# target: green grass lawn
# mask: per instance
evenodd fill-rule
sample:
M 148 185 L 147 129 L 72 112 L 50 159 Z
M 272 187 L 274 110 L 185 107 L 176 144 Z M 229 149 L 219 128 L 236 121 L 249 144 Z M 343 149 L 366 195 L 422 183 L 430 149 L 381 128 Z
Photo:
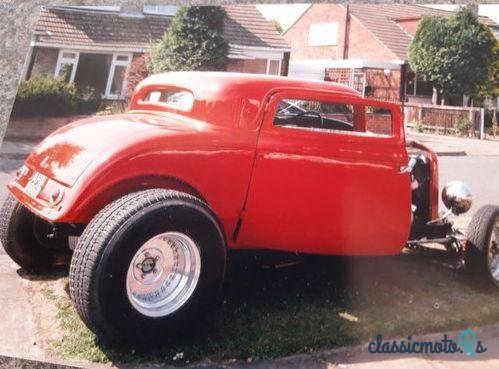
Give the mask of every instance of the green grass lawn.
M 444 253 L 436 252 L 403 254 L 393 257 L 359 258 L 303 257 L 297 265 L 276 268 L 267 266 L 274 263 L 275 255 L 250 252 L 231 254 L 229 268 L 220 304 L 207 308 L 206 319 L 199 322 L 197 338 L 187 340 L 171 336 L 162 348 L 148 352 L 119 352 L 97 342 L 92 334 L 82 323 L 76 314 L 66 294 L 56 299 L 51 291 L 44 291 L 46 300 L 58 305 L 58 323 L 63 337 L 49 344 L 56 356 L 101 362 L 116 361 L 156 361 L 181 363 L 198 361 L 202 359 L 220 360 L 227 359 L 269 358 L 361 343 L 381 333 L 384 338 L 397 337 L 476 326 L 499 321 L 499 292 L 479 288 L 471 284 L 463 270 L 457 270 L 444 265 L 450 261 Z M 292 256 L 278 256 L 286 261 Z

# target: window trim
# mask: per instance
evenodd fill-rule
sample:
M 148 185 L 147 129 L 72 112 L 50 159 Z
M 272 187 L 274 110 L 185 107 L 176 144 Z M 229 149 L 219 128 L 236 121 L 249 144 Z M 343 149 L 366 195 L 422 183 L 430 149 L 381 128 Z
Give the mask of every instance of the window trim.
M 71 64 L 72 67 L 69 82 L 73 84 L 75 77 L 77 68 L 79 62 L 80 52 L 76 50 L 68 49 L 59 49 L 58 57 L 54 74 L 54 78 L 59 78 L 62 67 L 62 65 L 67 64 Z M 74 53 L 76 57 L 72 58 L 65 58 L 63 53 Z
M 63 64 L 71 64 L 72 68 L 69 82 L 74 83 L 75 78 L 80 59 L 81 53 L 88 54 L 100 54 L 112 56 L 112 61 L 108 71 L 108 75 L 105 89 L 103 94 L 101 94 L 102 98 L 110 100 L 118 100 L 123 98 L 123 95 L 126 89 L 128 77 L 129 69 L 133 59 L 133 53 L 129 52 L 105 52 L 88 50 L 70 49 L 59 49 L 58 57 L 54 74 L 54 78 L 58 78 Z M 117 65 L 118 66 L 125 66 L 126 68 L 125 74 L 122 86 L 122 90 L 120 94 L 112 94 L 111 91 L 112 83 Z M 62 55 L 65 53 L 75 53 L 75 58 L 66 58 Z M 121 56 L 127 56 L 128 60 L 117 60 Z
M 267 58 L 266 65 L 266 75 L 271 75 L 269 74 L 270 70 L 270 65 L 272 61 L 277 61 L 278 63 L 278 73 L 274 75 L 280 76 L 281 74 L 282 63 L 282 59 L 274 58 Z
M 122 98 L 127 84 L 129 69 L 133 58 L 133 54 L 129 53 L 113 53 L 112 60 L 108 75 L 104 97 L 111 100 L 118 100 Z M 123 66 L 126 68 L 124 77 L 122 85 L 121 94 L 112 94 L 111 92 L 112 84 L 116 70 L 117 66 Z M 118 56 L 128 56 L 128 60 L 124 61 L 125 60 L 118 60 Z

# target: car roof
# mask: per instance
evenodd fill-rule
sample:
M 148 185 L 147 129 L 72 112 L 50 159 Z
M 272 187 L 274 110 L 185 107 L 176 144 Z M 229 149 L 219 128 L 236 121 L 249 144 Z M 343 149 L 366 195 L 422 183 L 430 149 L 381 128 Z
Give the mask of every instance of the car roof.
M 321 90 L 344 94 L 360 96 L 359 92 L 352 88 L 334 82 L 330 82 L 289 77 L 270 75 L 242 73 L 224 72 L 212 72 L 190 71 L 188 72 L 171 72 L 153 75 L 147 78 L 140 83 L 138 88 L 142 88 L 151 85 L 166 85 L 183 87 L 192 91 L 195 96 L 199 93 L 203 95 L 202 91 L 209 89 L 215 94 L 229 90 L 233 93 L 239 91 L 243 96 L 245 90 L 260 90 L 263 94 L 273 89 L 284 88 L 295 88 L 313 90 Z
M 332 82 L 318 81 L 277 76 L 254 74 L 223 72 L 199 72 L 171 72 L 149 76 L 138 84 L 130 103 L 130 110 L 148 110 L 172 112 L 202 121 L 225 127 L 244 127 L 251 129 L 257 128 L 260 111 L 263 107 L 265 98 L 276 92 L 295 90 L 325 92 L 357 97 L 361 96 L 357 91 L 347 86 Z M 163 87 L 189 91 L 193 93 L 194 101 L 191 109 L 187 111 L 177 110 L 164 104 L 144 104 L 140 101 L 150 91 Z

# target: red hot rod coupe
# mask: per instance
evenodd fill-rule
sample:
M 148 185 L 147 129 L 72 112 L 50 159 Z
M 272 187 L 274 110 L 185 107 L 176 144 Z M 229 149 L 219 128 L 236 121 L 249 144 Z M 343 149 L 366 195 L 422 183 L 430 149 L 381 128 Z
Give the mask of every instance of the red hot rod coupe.
M 362 98 L 355 90 L 334 83 L 265 76 L 226 73 L 186 72 L 151 76 L 137 86 L 127 114 L 82 119 L 57 130 L 36 147 L 8 186 L 10 193 L 2 208 L 0 234 L 3 247 L 16 263 L 28 270 L 45 270 L 58 263 L 71 260 L 69 275 L 70 295 L 82 319 L 100 338 L 122 342 L 144 342 L 185 328 L 219 290 L 224 279 L 227 249 L 255 248 L 328 255 L 390 255 L 399 253 L 404 246 L 438 242 L 459 253 L 469 269 L 490 283 L 499 285 L 499 207 L 487 206 L 477 211 L 466 237 L 453 228 L 450 215 L 464 213 L 471 207 L 471 193 L 462 182 L 451 182 L 441 194 L 449 212 L 438 216 L 438 171 L 436 154 L 419 142 L 406 142 L 399 105 Z

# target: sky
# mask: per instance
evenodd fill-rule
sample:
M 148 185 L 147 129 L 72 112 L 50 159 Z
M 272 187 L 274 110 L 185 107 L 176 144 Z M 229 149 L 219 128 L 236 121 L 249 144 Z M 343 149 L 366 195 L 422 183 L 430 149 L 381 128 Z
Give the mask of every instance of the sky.
M 277 19 L 285 31 L 308 7 L 309 4 L 263 4 L 261 5 L 257 5 L 257 7 L 267 19 Z M 499 4 L 488 4 L 486 5 L 479 5 L 479 15 L 488 16 L 497 23 L 499 23 Z M 452 10 L 458 6 L 456 5 L 424 5 L 426 6 L 438 8 L 446 10 Z

